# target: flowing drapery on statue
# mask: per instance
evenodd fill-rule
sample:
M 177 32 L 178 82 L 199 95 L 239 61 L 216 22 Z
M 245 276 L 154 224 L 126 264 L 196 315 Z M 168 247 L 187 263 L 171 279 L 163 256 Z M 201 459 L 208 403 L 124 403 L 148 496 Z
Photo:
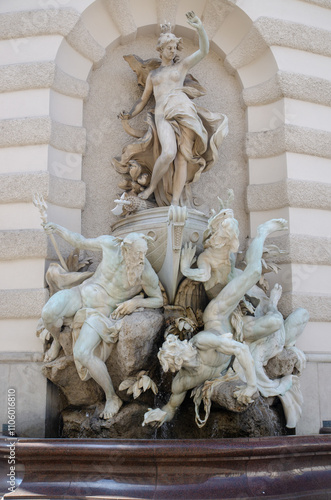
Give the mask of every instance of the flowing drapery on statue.
M 146 200 L 154 193 L 158 206 L 179 205 L 193 208 L 190 185 L 198 180 L 201 173 L 210 169 L 218 159 L 218 150 L 228 131 L 228 119 L 224 114 L 211 112 L 193 103 L 194 98 L 204 95 L 205 91 L 188 71 L 206 56 L 209 50 L 209 42 L 205 31 L 200 20 L 192 11 L 187 14 L 188 23 L 197 30 L 199 38 L 199 50 L 178 62 L 176 50 L 180 50 L 181 39 L 172 34 L 170 25 L 163 25 L 157 48 L 160 53 L 161 60 L 150 59 L 145 62 L 136 56 L 126 56 L 126 60 L 137 74 L 139 83 L 144 85 L 144 92 L 129 112 L 123 111 L 119 114 L 125 130 L 134 137 L 139 138 L 136 142 L 125 147 L 120 158 L 113 158 L 114 168 L 124 176 L 130 174 L 130 167 L 138 164 L 150 177 L 150 185 L 141 186 L 141 192 L 134 191 L 141 199 Z M 153 94 L 155 101 L 155 109 L 147 116 L 148 130 L 144 133 L 135 130 L 126 122 L 142 111 Z
M 219 156 L 218 151 L 228 132 L 228 120 L 225 115 L 211 112 L 204 108 L 195 104 L 188 96 L 196 95 L 198 91 L 191 87 L 184 87 L 173 90 L 167 97 L 167 102 L 165 108 L 165 118 L 175 132 L 178 149 L 183 155 L 187 162 L 187 179 L 179 200 L 179 205 L 194 208 L 192 200 L 191 184 L 199 180 L 201 173 L 208 171 L 217 161 Z M 113 165 L 118 172 L 124 174 L 128 173 L 132 161 L 136 161 L 151 174 L 156 160 L 160 154 L 161 147 L 158 137 L 155 121 L 155 116 L 153 112 L 149 112 L 147 116 L 148 129 L 142 138 L 124 148 L 121 158 L 113 158 Z M 174 173 L 175 167 L 173 161 L 154 191 L 155 199 L 158 206 L 166 206 L 171 204 L 173 195 Z M 189 129 L 194 132 L 194 139 L 193 148 L 188 147 L 186 137 Z

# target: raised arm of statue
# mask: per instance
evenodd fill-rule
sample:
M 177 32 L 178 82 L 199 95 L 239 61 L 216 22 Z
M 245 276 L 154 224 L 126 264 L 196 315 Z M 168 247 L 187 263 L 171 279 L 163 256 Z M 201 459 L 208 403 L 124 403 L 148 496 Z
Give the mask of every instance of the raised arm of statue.
M 190 242 L 183 247 L 181 257 L 181 271 L 183 275 L 189 278 L 194 281 L 206 282 L 210 279 L 211 275 L 211 266 L 204 254 L 200 254 L 198 261 L 198 266 L 196 269 L 192 269 L 191 267 L 195 260 L 196 247 L 193 247 Z
M 205 30 L 200 19 L 197 17 L 193 11 L 186 13 L 187 21 L 192 27 L 196 29 L 199 37 L 199 49 L 195 52 L 189 56 L 184 59 L 182 63 L 184 67 L 188 70 L 194 66 L 204 58 L 208 54 L 209 50 L 209 41 Z

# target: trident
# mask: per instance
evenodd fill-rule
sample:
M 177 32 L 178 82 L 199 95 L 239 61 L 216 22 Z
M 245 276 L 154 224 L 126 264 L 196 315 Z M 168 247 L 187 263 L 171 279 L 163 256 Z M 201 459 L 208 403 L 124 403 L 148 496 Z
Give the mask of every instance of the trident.
M 47 205 L 42 195 L 36 193 L 33 198 L 33 203 L 38 210 L 39 210 L 42 222 L 42 226 L 44 226 L 47 222 Z M 63 268 L 67 271 L 69 271 L 67 265 L 64 260 L 60 252 L 57 244 L 53 234 L 49 234 L 51 240 L 57 255 Z

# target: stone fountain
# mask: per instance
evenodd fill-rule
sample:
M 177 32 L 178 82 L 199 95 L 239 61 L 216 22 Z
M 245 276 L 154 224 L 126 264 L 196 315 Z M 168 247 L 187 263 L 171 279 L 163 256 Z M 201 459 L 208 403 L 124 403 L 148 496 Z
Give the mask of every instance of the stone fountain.
M 52 295 L 43 310 L 37 333 L 48 343 L 45 356 L 44 374 L 61 389 L 66 401 L 62 414 L 62 437 L 165 438 L 281 435 L 294 428 L 301 414 L 300 374 L 305 365 L 305 355 L 294 345 L 309 319 L 305 309 L 297 309 L 285 320 L 277 307 L 283 289 L 277 283 L 269 293 L 265 272 L 278 270 L 273 260 L 282 252 L 275 245 L 269 246 L 264 242 L 271 233 L 287 230 L 285 219 L 274 219 L 260 225 L 243 258 L 238 262 L 239 225 L 231 208 L 233 193 L 208 215 L 195 209 L 190 186 L 218 159 L 218 151 L 228 132 L 228 117 L 197 106 L 193 100 L 205 91 L 189 72 L 208 52 L 209 42 L 201 21 L 192 11 L 187 16 L 188 23 L 196 29 L 199 39 L 199 50 L 177 62 L 181 39 L 172 34 L 170 24 L 163 25 L 157 48 L 161 58 L 145 61 L 134 55 L 125 57 L 144 89 L 142 95 L 129 112 L 122 111 L 119 115 L 124 128 L 134 138 L 111 163 L 124 179 L 119 183 L 123 191 L 113 212 L 121 218 L 113 227 L 111 234 L 88 239 L 53 223 L 48 223 L 44 201 L 36 198 L 36 205 L 41 212 L 44 230 L 54 239 L 55 233 L 76 249 L 66 262 L 51 265 L 46 276 Z M 128 121 L 142 111 L 152 94 L 155 98 L 155 109 L 148 113 L 147 130 L 139 131 L 130 126 Z M 88 273 L 88 262 L 79 260 L 79 250 L 102 250 L 102 259 L 94 273 Z
M 190 186 L 217 161 L 219 149 L 228 132 L 227 116 L 196 106 L 194 99 L 205 91 L 189 72 L 208 52 L 209 42 L 201 21 L 193 12 L 188 12 L 187 21 L 198 33 L 199 49 L 179 62 L 176 57 L 182 41 L 171 33 L 170 24 L 164 24 L 157 46 L 161 58 L 144 60 L 134 54 L 125 57 L 144 89 L 142 95 L 129 112 L 123 111 L 119 114 L 123 127 L 134 139 L 111 164 L 123 176 L 119 187 L 124 191 L 113 211 L 119 218 L 110 235 L 87 238 L 47 220 L 47 205 L 36 195 L 35 203 L 41 214 L 43 227 L 53 240 L 57 234 L 75 249 L 69 257 L 50 265 L 46 275 L 51 297 L 43 308 L 37 334 L 45 343 L 44 375 L 59 388 L 62 403 L 58 439 L 54 442 L 21 440 L 19 447 L 25 472 L 21 495 L 58 495 L 73 498 L 83 495 L 125 498 L 242 498 L 309 490 L 309 473 L 298 489 L 294 470 L 312 468 L 320 491 L 331 472 L 317 473 L 325 466 L 328 444 L 312 466 L 304 451 L 315 453 L 316 443 L 292 436 L 301 414 L 302 402 L 299 379 L 305 364 L 305 355 L 295 344 L 309 319 L 307 311 L 299 307 L 285 319 L 277 307 L 283 288 L 277 283 L 270 291 L 266 274 L 278 271 L 277 260 L 282 251 L 266 241 L 270 234 L 288 229 L 286 219 L 272 219 L 259 226 L 244 255 L 239 253 L 239 224 L 231 207 L 233 192 L 207 215 L 196 208 Z M 147 130 L 141 131 L 131 127 L 129 120 L 143 110 L 153 93 L 156 108 L 147 114 Z M 92 260 L 80 258 L 80 250 L 102 251 L 102 259 L 94 272 L 88 271 Z M 266 469 L 278 475 L 273 483 L 261 479 Z M 291 452 L 286 451 L 289 440 L 293 442 Z

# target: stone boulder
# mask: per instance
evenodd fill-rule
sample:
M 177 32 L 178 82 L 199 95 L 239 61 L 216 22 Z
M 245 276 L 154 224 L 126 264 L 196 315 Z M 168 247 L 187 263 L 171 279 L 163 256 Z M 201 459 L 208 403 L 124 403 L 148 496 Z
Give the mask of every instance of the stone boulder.
M 130 377 L 135 375 L 142 370 L 150 371 L 154 364 L 158 364 L 157 353 L 160 346 L 163 340 L 163 314 L 158 310 L 146 309 L 142 312 L 137 312 L 125 317 L 119 334 L 119 339 L 115 346 L 106 363 L 108 369 L 116 390 L 121 382 Z M 123 390 L 120 395 L 121 398 L 125 397 L 125 393 Z
M 90 438 L 119 439 L 123 438 L 130 439 L 152 439 L 156 431 L 150 427 L 142 427 L 145 412 L 148 411 L 148 405 L 135 402 L 123 405 L 119 413 L 109 420 L 104 420 L 97 417 L 103 408 L 100 404 L 96 406 L 83 409 L 74 409 L 68 408 L 62 412 L 63 426 L 61 438 Z
M 157 352 L 163 337 L 163 316 L 160 310 L 147 309 L 126 316 L 123 320 L 118 342 L 114 346 L 113 350 L 106 363 L 116 391 L 121 382 L 129 377 L 134 376 L 142 370 L 149 371 L 158 364 Z M 58 358 L 42 367 L 45 376 L 61 389 L 67 400 L 68 405 L 77 407 L 95 404 L 104 400 L 103 390 L 92 380 L 82 381 L 77 373 L 72 354 L 71 330 L 66 326 L 61 334 L 60 340 L 63 350 Z M 117 394 L 123 399 L 132 401 L 132 396 L 128 396 L 124 390 Z M 153 402 L 153 394 L 149 395 L 142 395 L 142 399 L 147 396 Z
M 297 356 L 295 352 L 287 349 L 283 349 L 278 355 L 270 359 L 265 367 L 264 367 L 267 374 L 270 379 L 275 379 L 280 378 L 287 375 L 290 375 L 295 372 L 295 367 L 298 360 Z
M 53 361 L 45 364 L 42 369 L 43 374 L 57 386 L 63 393 L 69 405 L 77 406 L 94 404 L 103 399 L 103 392 L 93 379 L 83 382 L 78 375 L 73 359 L 73 355 L 69 356 L 62 356 L 57 358 Z

